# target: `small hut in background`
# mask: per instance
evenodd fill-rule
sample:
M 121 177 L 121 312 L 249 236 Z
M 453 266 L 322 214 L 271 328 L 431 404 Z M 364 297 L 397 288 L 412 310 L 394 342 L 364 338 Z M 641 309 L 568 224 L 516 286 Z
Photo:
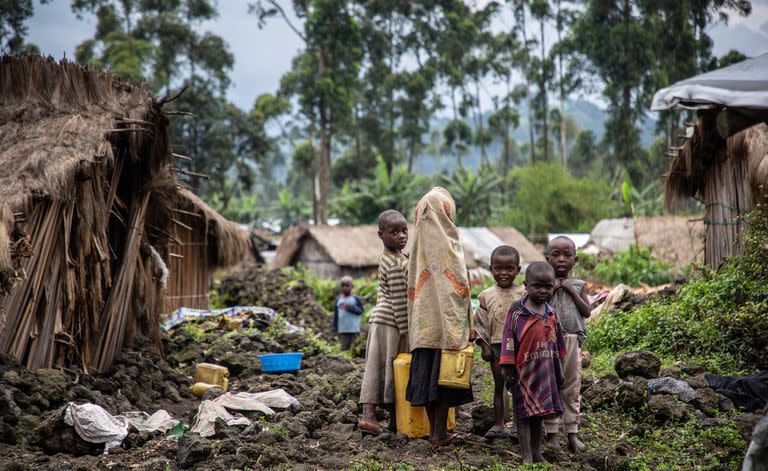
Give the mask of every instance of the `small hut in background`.
M 164 298 L 162 313 L 170 313 L 181 307 L 204 309 L 209 308 L 209 292 L 215 271 L 220 268 L 226 268 L 244 262 L 259 260 L 248 230 L 222 216 L 189 190 L 182 189 L 178 192 L 171 209 L 173 226 L 168 248 L 168 267 L 167 294 Z
M 528 264 L 535 261 L 546 261 L 544 254 L 519 231 L 515 228 L 510 226 L 498 227 L 490 227 L 489 230 L 497 236 L 504 244 L 509 245 L 517 249 L 520 254 L 521 259 L 521 263 Z
M 315 226 L 302 225 L 289 228 L 283 233 L 271 266 L 275 268 L 301 264 L 322 278 L 337 279 L 342 276 L 365 277 L 375 275 L 383 248 L 376 225 L 344 226 Z M 465 228 L 461 227 L 459 232 L 464 250 L 466 264 L 472 278 L 477 279 L 491 274 L 487 271 L 491 251 L 496 247 L 505 243 L 515 246 L 521 253 L 521 262 L 526 264 L 536 260 L 544 260 L 544 256 L 514 228 L 494 228 L 508 236 L 514 232 L 521 235 L 510 242 L 506 241 L 487 228 L 481 227 Z M 409 252 L 411 248 L 411 238 L 404 252 Z
M 382 243 L 378 236 L 378 225 L 344 226 L 318 226 L 301 225 L 291 227 L 284 232 L 271 267 L 278 268 L 299 264 L 299 263 L 322 278 L 337 279 L 345 275 L 356 277 L 364 277 L 375 275 L 383 248 Z M 410 238 L 406 251 L 410 250 L 411 242 Z
M 671 150 L 672 161 L 665 181 L 665 198 L 668 209 L 673 209 L 679 198 L 700 197 L 707 207 L 704 222 L 706 226 L 705 263 L 715 267 L 725 258 L 742 252 L 745 227 L 743 216 L 766 198 L 768 190 L 768 127 L 765 123 L 768 119 L 768 53 L 755 58 L 682 81 L 657 92 L 653 100 L 652 109 L 658 111 L 671 109 L 696 110 L 697 121 L 687 128 L 682 146 L 673 146 Z

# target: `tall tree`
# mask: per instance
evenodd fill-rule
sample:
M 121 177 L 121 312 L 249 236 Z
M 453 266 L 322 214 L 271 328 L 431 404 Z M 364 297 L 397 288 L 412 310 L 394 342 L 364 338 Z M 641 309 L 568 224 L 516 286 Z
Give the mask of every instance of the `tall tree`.
M 539 123 L 542 144 L 542 160 L 549 161 L 549 138 L 548 134 L 549 128 L 548 120 L 549 110 L 548 91 L 550 79 L 552 75 L 553 64 L 546 50 L 545 23 L 552 17 L 552 12 L 548 0 L 532 0 L 529 7 L 532 18 L 539 22 L 539 35 L 538 42 L 540 54 L 534 62 L 535 66 L 532 69 L 532 78 L 535 78 L 538 86 L 536 113 Z
M 37 50 L 35 45 L 26 43 L 24 38 L 27 33 L 27 28 L 25 22 L 33 15 L 34 7 L 32 0 L 7 0 L 5 1 L 0 1 L 0 53 L 17 53 L 29 50 Z M 51 0 L 41 0 L 40 4 L 46 4 Z
M 584 14 L 574 24 L 574 41 L 587 59 L 592 72 L 605 84 L 604 95 L 608 102 L 608 116 L 605 138 L 613 153 L 615 162 L 619 167 L 628 168 L 636 155 L 642 151 L 637 122 L 648 107 L 651 95 L 657 86 L 655 62 L 655 38 L 649 20 L 642 15 L 636 0 L 588 0 Z M 630 171 L 633 181 L 639 176 Z
M 292 70 L 285 74 L 281 81 L 281 89 L 286 96 L 296 97 L 303 115 L 307 117 L 311 127 L 317 126 L 320 143 L 317 182 L 317 211 L 316 224 L 327 224 L 332 144 L 333 137 L 342 126 L 351 119 L 354 100 L 354 90 L 357 86 L 360 63 L 362 57 L 360 29 L 352 14 L 349 3 L 341 0 L 294 1 L 296 15 L 304 19 L 303 31 L 292 25 L 293 29 L 305 41 L 305 49 L 294 60 Z M 251 5 L 251 11 L 259 16 L 261 25 L 265 19 L 279 15 L 288 20 L 285 12 L 276 1 L 266 1 Z
M 153 45 L 136 34 L 136 27 L 142 15 L 142 6 L 139 0 L 122 0 L 118 1 L 102 0 L 72 0 L 72 10 L 79 19 L 83 19 L 85 13 L 95 14 L 97 21 L 96 31 L 93 38 L 84 40 L 76 47 L 75 56 L 78 62 L 91 64 L 100 67 L 108 67 L 118 75 L 135 83 L 141 83 L 147 75 L 149 63 L 154 51 Z
M 501 139 L 503 144 L 502 163 L 502 193 L 506 188 L 507 176 L 511 165 L 512 147 L 511 129 L 519 127 L 520 117 L 517 106 L 526 93 L 526 87 L 521 83 L 515 86 L 513 81 L 524 60 L 522 47 L 514 31 L 508 32 L 504 31 L 495 35 L 492 41 L 492 56 L 491 67 L 494 77 L 504 85 L 504 94 L 493 99 L 495 109 L 488 121 L 489 127 L 494 137 Z
M 533 51 L 536 41 L 530 38 L 527 27 L 526 15 L 529 2 L 526 0 L 508 0 L 515 20 L 515 31 L 519 32 L 522 39 L 521 48 L 521 70 L 524 77 L 530 77 L 532 74 L 532 63 Z M 536 162 L 536 156 L 535 133 L 534 124 L 535 120 L 533 115 L 535 106 L 532 101 L 530 91 L 526 91 L 529 134 L 529 142 L 530 162 Z
M 554 91 L 559 93 L 559 147 L 561 161 L 563 166 L 567 166 L 568 154 L 567 129 L 565 104 L 566 100 L 582 83 L 581 77 L 582 67 L 580 62 L 573 52 L 575 48 L 571 35 L 564 35 L 569 32 L 577 14 L 575 9 L 571 8 L 571 2 L 565 2 L 561 0 L 554 0 L 554 12 L 555 28 L 557 32 L 557 41 L 553 46 L 550 52 L 553 63 L 556 63 L 557 75 L 556 80 L 552 83 Z

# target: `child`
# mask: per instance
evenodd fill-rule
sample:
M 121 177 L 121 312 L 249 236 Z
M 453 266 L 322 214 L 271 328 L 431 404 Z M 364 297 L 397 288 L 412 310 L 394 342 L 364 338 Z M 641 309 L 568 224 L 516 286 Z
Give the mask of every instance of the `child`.
M 562 327 L 557 316 L 547 302 L 552 297 L 555 281 L 555 272 L 547 262 L 533 262 L 527 267 L 525 285 L 528 295 L 513 304 L 507 316 L 504 327 L 500 362 L 507 386 L 514 394 L 515 418 L 524 463 L 546 463 L 541 453 L 542 420 L 561 415 L 564 408 L 559 390 L 563 382 L 561 359 L 566 353 Z
M 360 396 L 363 412 L 357 426 L 365 433 L 378 434 L 389 431 L 384 428 L 375 420 L 375 405 L 385 406 L 390 412 L 390 430 L 395 430 L 395 403 L 393 361 L 398 354 L 407 351 L 408 335 L 406 273 L 408 259 L 402 252 L 408 240 L 408 225 L 403 215 L 396 210 L 387 210 L 380 214 L 378 224 L 378 234 L 384 245 L 384 251 L 380 259 L 378 273 L 379 285 L 377 303 L 370 317 L 365 366 Z
M 567 356 L 562 359 L 564 368 L 565 380 L 561 394 L 565 406 L 565 410 L 562 418 L 570 449 L 577 453 L 583 452 L 586 447 L 578 438 L 580 400 L 581 344 L 586 336 L 585 319 L 591 315 L 591 308 L 585 287 L 585 281 L 569 278 L 570 272 L 578 259 L 574 242 L 569 237 L 559 236 L 549 242 L 546 253 L 547 260 L 554 270 L 556 276 L 553 295 L 549 301 L 558 315 L 565 333 Z M 558 437 L 559 419 L 544 421 L 548 447 L 560 449 Z
M 490 266 L 496 285 L 485 290 L 478 295 L 479 306 L 475 314 L 475 321 L 476 343 L 481 349 L 483 359 L 490 363 L 494 381 L 494 396 L 493 400 L 495 423 L 485 434 L 485 438 L 490 439 L 505 437 L 505 386 L 499 361 L 504 323 L 508 312 L 513 303 L 521 297 L 524 291 L 522 287 L 515 285 L 514 281 L 520 270 L 518 252 L 515 248 L 505 245 L 498 247 L 491 253 Z
M 415 231 L 408 272 L 408 317 L 410 348 L 412 355 L 409 380 L 406 390 L 406 399 L 414 406 L 425 406 L 430 426 L 429 441 L 435 448 L 464 441 L 460 434 L 448 434 L 447 423 L 449 408 L 473 402 L 472 389 L 456 389 L 440 386 L 438 382 L 442 349 L 457 350 L 467 347 L 471 341 L 472 319 L 470 308 L 470 292 L 465 259 L 454 217 L 456 209 L 453 199 L 445 188 L 435 187 L 418 202 L 414 215 Z
M 334 303 L 333 318 L 333 330 L 339 334 L 339 338 L 342 350 L 349 350 L 351 346 L 355 341 L 360 331 L 360 325 L 361 315 L 364 310 L 362 300 L 356 295 L 351 295 L 353 280 L 350 276 L 343 276 L 340 280 L 340 289 L 341 295 L 337 296 Z

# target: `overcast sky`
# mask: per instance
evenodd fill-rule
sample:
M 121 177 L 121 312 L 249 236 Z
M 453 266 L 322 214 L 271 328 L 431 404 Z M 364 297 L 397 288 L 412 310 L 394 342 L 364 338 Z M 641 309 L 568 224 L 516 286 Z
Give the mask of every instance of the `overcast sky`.
M 234 68 L 231 74 L 232 86 L 228 93 L 231 101 L 248 111 L 259 94 L 276 92 L 281 75 L 289 70 L 292 57 L 301 49 L 301 41 L 280 18 L 276 18 L 270 21 L 264 29 L 258 29 L 257 17 L 247 14 L 247 0 L 220 0 L 218 4 L 220 15 L 218 19 L 203 24 L 202 29 L 218 34 L 228 43 L 235 58 Z M 43 53 L 59 58 L 64 57 L 73 58 L 76 45 L 94 34 L 96 22 L 94 17 L 88 16 L 81 21 L 76 18 L 70 8 L 71 0 L 55 0 L 42 6 L 38 0 L 35 4 L 35 14 L 28 23 L 29 29 L 28 41 L 37 44 Z M 714 52 L 718 57 L 733 48 L 749 56 L 755 56 L 768 52 L 768 0 L 752 0 L 753 12 L 748 18 L 733 17 L 727 26 L 717 25 L 710 28 L 709 33 L 714 41 Z M 286 11 L 291 11 L 290 1 L 283 0 Z M 494 87 L 488 86 L 492 93 Z

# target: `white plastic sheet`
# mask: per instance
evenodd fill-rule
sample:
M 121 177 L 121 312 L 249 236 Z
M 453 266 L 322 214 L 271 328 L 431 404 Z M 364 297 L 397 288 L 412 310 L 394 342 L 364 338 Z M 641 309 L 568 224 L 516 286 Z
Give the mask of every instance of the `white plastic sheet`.
M 140 432 L 157 432 L 155 431 L 165 432 L 179 423 L 179 421 L 170 416 L 168 412 L 161 409 L 152 414 L 151 416 L 145 412 L 141 412 L 137 411 L 133 412 L 129 412 L 125 414 L 128 420 L 130 426 Z
M 238 425 L 251 425 L 251 421 L 245 417 L 235 417 L 228 413 L 225 408 L 221 405 L 209 400 L 205 400 L 200 403 L 193 427 L 192 426 L 191 432 L 199 433 L 203 437 L 208 437 L 215 434 L 215 423 L 217 418 L 223 419 L 229 426 Z
M 240 392 L 235 394 L 228 392 L 218 397 L 213 401 L 228 409 L 252 411 L 260 411 L 268 415 L 274 414 L 272 408 L 281 409 L 286 409 L 292 406 L 299 405 L 299 401 L 282 389 L 277 389 L 269 391 L 257 393 Z
M 65 409 L 64 418 L 65 423 L 74 427 L 79 436 L 84 440 L 93 443 L 105 443 L 105 454 L 112 448 L 119 446 L 128 434 L 128 418 L 121 416 L 113 416 L 100 406 L 93 404 L 84 404 L 80 405 L 70 402 Z

